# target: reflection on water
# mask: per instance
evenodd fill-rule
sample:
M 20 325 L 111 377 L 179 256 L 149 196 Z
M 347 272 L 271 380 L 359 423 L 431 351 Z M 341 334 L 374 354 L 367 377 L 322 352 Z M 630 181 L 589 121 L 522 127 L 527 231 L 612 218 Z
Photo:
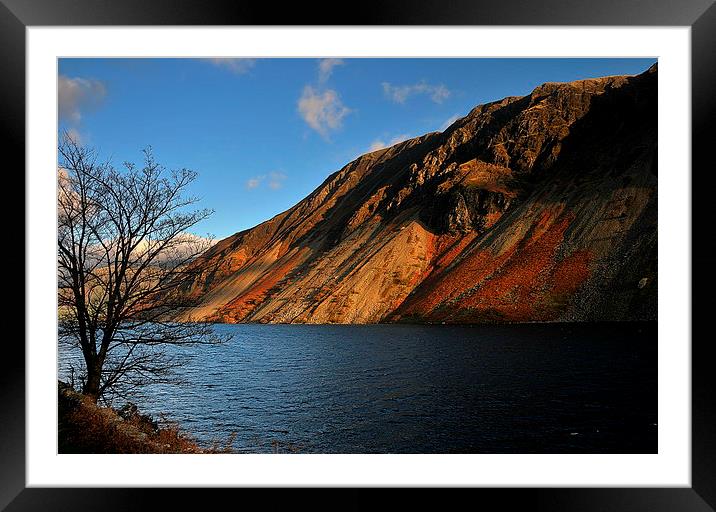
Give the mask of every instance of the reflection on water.
M 158 416 L 162 412 L 204 443 L 226 440 L 234 432 L 233 449 L 239 452 L 297 451 L 303 453 L 514 453 L 611 452 L 634 453 L 657 452 L 657 339 L 655 323 L 624 323 L 616 324 L 552 324 L 462 327 L 385 325 L 359 326 L 261 325 L 218 325 L 216 329 L 234 332 L 234 339 L 226 345 L 182 349 L 188 360 L 180 375 L 188 382 L 180 386 L 151 386 L 137 403 L 142 411 Z M 70 354 L 61 353 L 60 378 L 65 378 Z

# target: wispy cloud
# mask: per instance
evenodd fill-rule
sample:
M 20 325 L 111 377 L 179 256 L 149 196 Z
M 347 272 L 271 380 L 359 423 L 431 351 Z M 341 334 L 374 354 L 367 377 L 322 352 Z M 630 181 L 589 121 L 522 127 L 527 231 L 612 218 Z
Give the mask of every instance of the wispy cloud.
M 276 190 L 282 188 L 285 180 L 286 180 L 287 176 L 280 172 L 270 172 L 268 179 L 268 185 L 270 189 Z
M 236 74 L 245 74 L 253 68 L 256 62 L 256 59 L 248 58 L 211 58 L 207 60 L 216 66 L 224 68 Z
M 60 120 L 67 121 L 76 124 L 81 121 L 84 112 L 97 108 L 103 101 L 107 93 L 105 84 L 98 80 L 89 79 L 78 77 L 73 78 L 63 75 L 59 75 L 58 80 L 58 111 Z
M 342 59 L 332 58 L 326 58 L 324 59 L 319 59 L 319 74 L 318 79 L 320 84 L 323 84 L 329 79 L 333 72 L 333 68 L 337 66 L 346 64 Z
M 369 148 L 369 152 L 376 151 L 385 148 L 390 147 L 406 140 L 411 137 L 407 134 L 400 134 L 390 139 L 387 143 L 382 140 L 378 139 L 374 140 L 371 144 Z
M 278 171 L 273 171 L 269 173 L 252 177 L 246 183 L 246 188 L 249 190 L 257 189 L 265 184 L 269 188 L 272 190 L 277 190 L 283 188 L 284 183 L 287 178 L 287 175 Z
M 384 93 L 391 101 L 402 104 L 406 102 L 411 96 L 420 95 L 428 95 L 433 102 L 437 103 L 441 103 L 451 95 L 451 91 L 441 84 L 437 85 L 432 85 L 422 81 L 418 83 L 410 85 L 394 85 L 388 82 L 383 82 L 382 85 Z
M 301 116 L 309 126 L 325 138 L 328 138 L 329 133 L 338 129 L 342 126 L 343 120 L 352 110 L 343 104 L 337 92 L 332 89 L 328 89 L 320 91 L 309 85 L 306 85 L 298 102 L 298 110 Z
M 462 116 L 455 114 L 443 122 L 444 123 L 440 126 L 439 131 L 444 131 Z

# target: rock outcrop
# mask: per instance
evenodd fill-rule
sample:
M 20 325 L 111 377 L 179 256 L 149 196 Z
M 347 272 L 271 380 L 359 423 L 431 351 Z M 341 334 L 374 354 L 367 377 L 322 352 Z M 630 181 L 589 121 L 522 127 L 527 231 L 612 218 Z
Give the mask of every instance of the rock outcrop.
M 200 277 L 184 285 L 184 291 L 198 300 L 198 306 L 183 312 L 178 319 L 228 322 L 329 323 L 418 322 L 464 323 L 497 322 L 656 319 L 657 275 L 657 70 L 655 65 L 641 75 L 607 77 L 538 86 L 532 93 L 479 106 L 441 133 L 432 133 L 363 155 L 326 179 L 315 191 L 292 208 L 259 225 L 218 242 L 194 264 L 207 266 Z

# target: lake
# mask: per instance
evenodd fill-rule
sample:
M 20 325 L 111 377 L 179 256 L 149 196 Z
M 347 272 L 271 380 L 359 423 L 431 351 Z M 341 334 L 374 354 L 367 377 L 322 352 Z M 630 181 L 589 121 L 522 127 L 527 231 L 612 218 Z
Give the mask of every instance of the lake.
M 601 324 L 545 324 L 481 326 L 357 325 L 216 325 L 217 330 L 235 334 L 227 345 L 183 348 L 187 361 L 180 374 L 188 384 L 149 386 L 144 396 L 135 400 L 142 412 L 169 417 L 204 444 L 221 443 L 234 433 L 233 450 L 239 452 L 356 453 L 657 453 L 657 327 L 656 323 L 609 323 Z M 69 354 L 60 354 L 60 378 L 64 377 Z

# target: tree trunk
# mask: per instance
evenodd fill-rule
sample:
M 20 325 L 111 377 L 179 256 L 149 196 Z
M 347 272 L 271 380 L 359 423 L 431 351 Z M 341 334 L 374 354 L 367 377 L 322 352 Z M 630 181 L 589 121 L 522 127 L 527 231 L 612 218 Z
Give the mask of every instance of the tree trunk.
M 101 371 L 101 365 L 96 363 L 94 364 L 88 365 L 87 379 L 83 387 L 83 394 L 91 398 L 96 403 L 99 396 Z

